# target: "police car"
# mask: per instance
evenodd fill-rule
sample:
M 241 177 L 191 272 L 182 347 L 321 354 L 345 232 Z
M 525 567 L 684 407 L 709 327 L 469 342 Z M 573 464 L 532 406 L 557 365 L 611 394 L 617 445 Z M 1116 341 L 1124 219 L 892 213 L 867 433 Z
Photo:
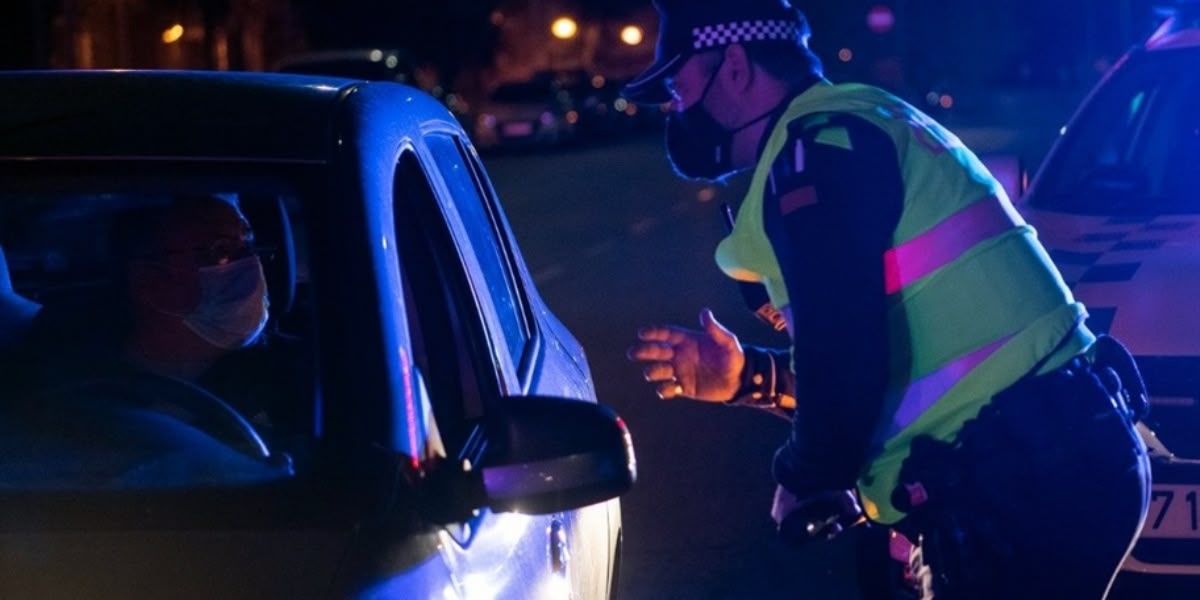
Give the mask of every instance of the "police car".
M 431 97 L 401 84 L 291 75 L 199 72 L 33 72 L 0 74 L 0 248 L 0 447 L 0 598 L 609 598 L 617 587 L 621 529 L 620 497 L 636 478 L 632 445 L 623 421 L 598 402 L 583 349 L 539 297 L 479 157 L 451 113 Z M 255 355 L 223 389 L 255 393 L 266 408 L 249 415 L 232 399 L 189 380 L 128 368 L 76 378 L 60 366 L 76 355 L 91 366 L 130 362 L 130 347 L 109 344 L 108 333 L 128 315 L 128 287 L 113 279 L 116 247 L 129 247 L 127 219 L 198 195 L 237 206 L 255 236 L 244 252 L 258 256 L 270 303 L 263 343 L 230 350 L 223 360 Z M 182 272 L 162 257 L 175 252 L 207 256 L 218 247 L 170 239 L 159 254 L 133 254 L 143 277 Z
M 1142 430 L 1154 457 L 1154 487 L 1149 515 L 1140 539 L 1123 569 L 1128 573 L 1157 576 L 1156 581 L 1185 582 L 1179 575 L 1200 576 L 1200 420 L 1200 246 L 1200 2 L 1182 2 L 1147 41 L 1127 53 L 1103 78 L 1067 125 L 1018 205 L 1034 226 L 1076 297 L 1087 305 L 1091 330 L 1110 333 L 1126 344 L 1137 358 L 1152 397 L 1152 408 Z

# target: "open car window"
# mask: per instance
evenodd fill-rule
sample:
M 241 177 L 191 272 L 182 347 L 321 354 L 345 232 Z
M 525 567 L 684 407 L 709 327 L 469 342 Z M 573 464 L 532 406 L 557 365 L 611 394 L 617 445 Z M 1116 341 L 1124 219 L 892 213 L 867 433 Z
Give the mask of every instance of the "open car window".
M 317 439 L 318 391 L 303 219 L 304 203 L 285 178 L 226 177 L 218 170 L 178 178 L 163 165 L 162 172 L 134 175 L 97 168 L 105 175 L 74 178 L 32 175 L 0 179 L 0 246 L 4 258 L 0 284 L 0 491 L 171 490 L 249 485 L 291 478 L 308 469 Z

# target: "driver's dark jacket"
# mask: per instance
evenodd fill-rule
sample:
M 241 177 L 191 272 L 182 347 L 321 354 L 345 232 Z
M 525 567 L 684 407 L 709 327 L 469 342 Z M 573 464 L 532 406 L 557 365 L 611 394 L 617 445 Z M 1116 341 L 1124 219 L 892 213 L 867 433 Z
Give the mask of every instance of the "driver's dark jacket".
M 301 342 L 267 330 L 252 345 L 228 353 L 191 383 L 223 400 L 251 423 L 268 440 L 311 429 L 312 409 L 315 372 Z M 136 375 L 146 371 L 122 359 L 121 346 L 127 326 L 123 321 L 95 323 L 85 329 L 74 319 L 61 317 L 52 310 L 44 310 L 35 320 L 29 336 L 21 345 L 10 350 L 6 365 L 9 396 L 15 401 L 51 391 L 55 388 L 88 380 Z

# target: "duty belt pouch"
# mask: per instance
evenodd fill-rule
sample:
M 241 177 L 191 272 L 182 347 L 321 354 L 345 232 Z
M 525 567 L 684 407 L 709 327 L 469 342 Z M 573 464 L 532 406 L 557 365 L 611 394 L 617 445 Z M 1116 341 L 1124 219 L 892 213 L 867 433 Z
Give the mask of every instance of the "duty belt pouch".
M 928 583 L 913 581 L 919 588 L 909 591 L 925 598 L 930 591 L 937 600 L 961 600 L 981 598 L 978 591 L 987 589 L 988 582 L 1003 576 L 1003 569 L 1015 559 L 1016 552 L 995 524 L 980 518 L 972 472 L 974 468 L 958 440 L 952 444 L 921 435 L 913 441 L 910 457 L 905 461 L 900 474 L 901 485 L 893 493 L 892 502 L 909 515 L 893 527 L 915 544 L 927 572 Z M 932 589 L 922 590 L 923 585 L 927 585 Z
M 966 423 L 951 443 L 919 435 L 901 468 L 899 484 L 892 496 L 893 505 L 909 514 L 895 529 L 921 544 L 924 559 L 932 571 L 936 598 L 990 598 L 997 582 L 1030 551 L 1029 542 L 1037 539 L 1041 520 L 1030 517 L 1029 500 L 1056 486 L 1053 479 L 1087 461 L 1088 454 L 1107 447 L 1127 429 L 1131 414 L 1121 406 L 1120 395 L 1144 394 L 1144 387 L 1126 352 L 1114 339 L 1098 345 L 1095 364 L 1078 356 L 1063 367 L 1044 375 L 1026 377 L 996 395 L 975 417 Z M 1062 444 L 1063 435 L 1071 436 L 1073 444 Z
M 1093 347 L 1093 368 L 1114 397 L 1122 403 L 1134 422 L 1145 420 L 1150 408 L 1148 391 L 1133 357 L 1124 345 L 1114 338 L 1107 335 L 1100 335 Z M 1116 381 L 1111 381 L 1114 376 Z

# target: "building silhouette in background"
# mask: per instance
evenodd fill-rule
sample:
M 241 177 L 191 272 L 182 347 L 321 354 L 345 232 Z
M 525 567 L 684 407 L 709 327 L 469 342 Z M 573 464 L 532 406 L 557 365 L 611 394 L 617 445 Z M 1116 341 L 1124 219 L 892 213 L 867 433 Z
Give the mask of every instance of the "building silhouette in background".
M 304 31 L 287 0 L 183 0 L 167 3 L 151 0 L 59 0 L 55 11 L 46 15 L 44 66 L 55 68 L 139 68 L 243 70 L 266 70 L 282 57 L 304 47 Z
M 495 82 L 525 80 L 537 72 L 582 70 L 615 79 L 624 79 L 634 75 L 653 59 L 657 19 L 657 14 L 648 2 L 642 7 L 617 16 L 599 14 L 578 2 L 547 0 L 506 0 L 491 13 L 491 22 L 499 31 L 497 47 L 489 78 Z
M 518 81 L 548 70 L 588 70 L 619 81 L 652 60 L 657 15 L 646 0 L 241 0 L 5 0 L 0 3 L 0 68 L 179 68 L 269 70 L 284 57 L 309 49 L 378 47 L 407 50 L 449 88 L 477 88 L 503 81 Z M 1021 87 L 1079 88 L 1087 86 L 1113 59 L 1152 28 L 1152 5 L 1172 0 L 848 0 L 833 3 L 814 0 L 792 0 L 808 14 L 814 30 L 812 44 L 835 79 L 869 81 L 917 98 L 942 89 Z M 555 35 L 555 22 L 569 18 L 574 29 Z M 625 37 L 629 27 L 636 27 L 640 35 Z

